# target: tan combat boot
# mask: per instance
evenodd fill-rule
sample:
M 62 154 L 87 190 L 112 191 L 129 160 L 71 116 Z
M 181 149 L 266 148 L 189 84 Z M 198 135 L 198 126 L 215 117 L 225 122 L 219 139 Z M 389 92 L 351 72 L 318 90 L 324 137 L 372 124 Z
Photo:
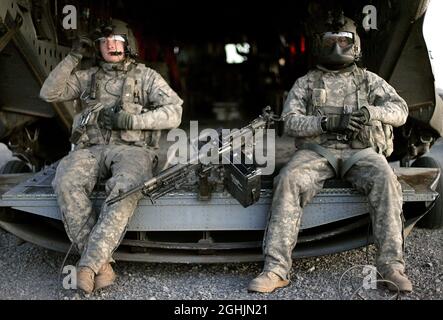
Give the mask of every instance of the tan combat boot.
M 90 268 L 88 267 L 79 267 L 77 271 L 77 288 L 82 290 L 87 294 L 93 293 L 92 292 L 94 288 L 94 279 L 95 275 L 94 271 Z
M 275 289 L 287 286 L 289 283 L 289 281 L 283 279 L 275 273 L 271 272 L 262 272 L 259 276 L 253 279 L 250 283 L 248 287 L 248 291 L 252 292 L 269 293 L 274 291 Z
M 392 270 L 392 271 L 388 273 L 384 276 L 384 280 L 387 280 L 392 282 L 396 284 L 397 286 L 389 282 L 386 282 L 388 290 L 395 291 L 399 290 L 402 292 L 412 292 L 412 284 L 403 271 L 397 270 Z
M 98 272 L 97 276 L 95 278 L 95 290 L 99 290 L 113 284 L 116 278 L 116 275 L 110 263 L 107 263 L 102 266 Z

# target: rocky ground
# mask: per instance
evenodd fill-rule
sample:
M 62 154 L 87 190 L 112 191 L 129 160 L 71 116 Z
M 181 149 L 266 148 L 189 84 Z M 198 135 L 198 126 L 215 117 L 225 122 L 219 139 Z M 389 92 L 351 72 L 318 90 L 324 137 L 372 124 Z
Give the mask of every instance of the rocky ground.
M 260 272 L 261 264 L 257 263 L 205 265 L 153 264 L 118 262 L 115 268 L 118 278 L 116 284 L 106 290 L 89 295 L 80 294 L 73 290 L 67 290 L 62 287 L 62 280 L 59 276 L 59 270 L 63 260 L 63 254 L 50 251 L 22 241 L 0 229 L 0 299 L 149 299 L 153 300 L 166 299 L 184 300 L 189 299 L 203 300 L 214 299 L 280 299 L 284 300 L 297 299 L 350 299 L 350 292 L 362 285 L 362 268 L 358 267 L 349 271 L 343 278 L 341 285 L 344 289 L 339 292 L 338 288 L 340 278 L 350 267 L 366 263 L 366 249 L 360 249 L 322 257 L 301 259 L 294 262 L 292 276 L 293 281 L 290 286 L 270 294 L 250 294 L 246 289 L 249 281 Z M 408 295 L 401 295 L 400 299 L 443 299 L 443 265 L 442 256 L 443 230 L 425 230 L 416 228 L 407 239 L 406 254 L 407 272 L 414 285 L 414 292 Z M 391 297 L 384 288 L 376 290 L 364 290 L 360 292 L 361 297 L 367 299 L 387 299 Z M 370 246 L 368 256 L 372 262 L 374 254 L 374 247 Z M 75 256 L 68 258 L 67 264 L 75 264 Z

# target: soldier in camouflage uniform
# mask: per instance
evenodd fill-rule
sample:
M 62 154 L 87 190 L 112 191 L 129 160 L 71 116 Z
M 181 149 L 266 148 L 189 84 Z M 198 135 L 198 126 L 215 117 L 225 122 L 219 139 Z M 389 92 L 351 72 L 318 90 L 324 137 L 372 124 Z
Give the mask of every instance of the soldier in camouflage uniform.
M 108 200 L 151 178 L 160 136 L 160 130 L 178 127 L 181 121 L 182 109 L 182 101 L 158 73 L 142 64 L 134 63 L 134 47 L 130 31 L 125 24 L 119 21 L 113 21 L 114 25 L 100 30 L 100 35 L 94 43 L 86 38 L 80 38 L 70 54 L 52 71 L 44 83 L 40 95 L 45 101 L 52 102 L 80 99 L 84 107 L 83 112 L 74 118 L 73 133 L 71 139 L 76 148 L 59 163 L 53 184 L 67 234 L 82 255 L 78 263 L 77 287 L 88 293 L 112 284 L 116 278 L 110 264 L 113 252 L 118 246 L 125 233 L 128 223 L 141 197 L 138 193 L 111 205 L 104 204 L 99 214 L 95 214 L 91 201 L 88 197 L 98 182 L 107 179 L 105 188 Z M 81 60 L 94 46 L 99 52 L 100 59 L 98 65 L 89 69 L 73 72 Z
M 385 157 L 392 152 L 392 128 L 405 124 L 408 114 L 407 104 L 388 83 L 374 73 L 357 67 L 354 62 L 360 55 L 360 45 L 354 21 L 343 17 L 343 24 L 329 24 L 329 32 L 319 34 L 316 45 L 319 64 L 316 68 L 297 80 L 288 95 L 282 115 L 286 133 L 295 137 L 298 150 L 276 178 L 272 206 L 264 241 L 265 264 L 263 272 L 249 284 L 248 291 L 269 292 L 289 284 L 289 274 L 292 264 L 291 255 L 296 243 L 303 209 L 323 186 L 325 180 L 338 176 L 348 181 L 368 197 L 370 214 L 377 253 L 376 264 L 379 272 L 388 280 L 388 288 L 392 290 L 411 291 L 413 286 L 404 273 L 403 244 L 402 195 L 401 186 Z

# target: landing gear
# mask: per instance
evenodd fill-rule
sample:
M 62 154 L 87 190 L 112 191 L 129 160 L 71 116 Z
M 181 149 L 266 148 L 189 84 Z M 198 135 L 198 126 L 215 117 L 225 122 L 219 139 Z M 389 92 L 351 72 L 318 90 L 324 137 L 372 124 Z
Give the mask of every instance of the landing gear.
M 0 174 L 5 174 L 24 173 L 29 173 L 31 172 L 31 168 L 23 161 L 19 160 L 9 160 L 4 166 L 0 168 Z
M 417 226 L 420 227 L 430 229 L 438 229 L 443 227 L 443 177 L 440 175 L 440 179 L 437 184 L 436 190 L 439 194 L 439 197 L 433 207 L 428 214 L 427 214 L 418 222 Z M 418 167 L 439 168 L 442 175 L 443 175 L 443 140 L 439 139 L 441 140 L 436 142 L 430 152 L 423 156 L 417 159 L 412 165 L 412 167 Z
M 41 165 L 37 155 L 39 151 L 39 135 L 40 131 L 38 127 L 32 132 L 29 128 L 24 127 L 23 129 L 16 132 L 13 138 L 9 141 L 8 145 L 14 156 L 16 156 L 23 161 L 10 161 L 11 163 L 7 169 L 21 169 L 26 170 L 25 166 L 29 168 L 26 164 L 27 162 L 34 172 L 39 170 Z M 19 171 L 15 172 L 8 172 L 11 173 L 15 173 L 32 172 L 30 171 Z M 1 173 L 7 173 L 6 171 Z M 18 163 L 22 163 L 22 165 Z

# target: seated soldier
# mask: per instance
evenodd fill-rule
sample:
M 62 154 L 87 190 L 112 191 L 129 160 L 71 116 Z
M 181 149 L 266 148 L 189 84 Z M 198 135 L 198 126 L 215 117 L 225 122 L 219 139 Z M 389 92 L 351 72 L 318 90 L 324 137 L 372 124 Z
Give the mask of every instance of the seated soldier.
M 89 196 L 100 179 L 109 178 L 106 183 L 107 200 L 145 181 L 151 177 L 160 135 L 160 130 L 178 127 L 181 121 L 182 109 L 182 101 L 157 72 L 133 61 L 135 40 L 126 24 L 116 20 L 117 24 L 100 29 L 100 35 L 95 39 L 95 43 L 84 37 L 77 42 L 72 51 L 50 74 L 44 83 L 40 93 L 41 98 L 49 102 L 65 101 L 80 99 L 84 106 L 84 111 L 80 116 L 80 120 L 75 122 L 71 140 L 76 145 L 74 150 L 60 161 L 53 184 L 67 234 L 81 254 L 77 271 L 77 287 L 88 293 L 112 284 L 115 279 L 115 274 L 111 266 L 113 252 L 118 246 L 124 235 L 129 221 L 141 197 L 139 192 L 111 205 L 105 204 L 96 218 Z M 98 50 L 99 65 L 86 70 L 73 72 L 81 60 L 95 45 Z
M 360 57 L 360 41 L 353 21 L 342 16 L 341 21 L 328 21 L 325 32 L 318 35 L 315 46 L 319 64 L 316 68 L 297 80 L 288 95 L 282 115 L 287 133 L 295 137 L 298 150 L 276 178 L 272 206 L 263 246 L 265 259 L 263 272 L 250 282 L 248 289 L 255 292 L 271 292 L 290 283 L 289 274 L 292 264 L 292 253 L 296 243 L 303 209 L 322 188 L 325 180 L 338 176 L 352 183 L 355 188 L 367 195 L 375 245 L 377 249 L 376 266 L 391 290 L 412 291 L 412 284 L 406 276 L 403 254 L 402 190 L 396 176 L 385 158 L 392 152 L 392 127 L 405 124 L 408 114 L 407 104 L 388 83 L 375 74 L 356 66 L 355 61 Z

